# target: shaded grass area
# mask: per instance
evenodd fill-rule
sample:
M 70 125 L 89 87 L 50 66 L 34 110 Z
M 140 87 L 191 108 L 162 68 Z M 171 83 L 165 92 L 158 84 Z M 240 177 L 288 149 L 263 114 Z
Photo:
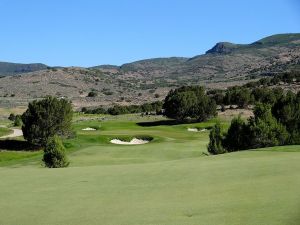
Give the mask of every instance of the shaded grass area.
M 25 141 L 21 138 L 17 138 L 19 139 L 7 139 L 1 140 L 0 138 L 0 167 L 7 166 L 14 166 L 19 165 L 17 166 L 25 165 L 29 165 L 32 163 L 40 163 L 42 154 L 40 147 L 34 146 Z
M 22 140 L 9 139 L 5 139 L 1 140 L 0 138 L 0 150 L 13 151 L 35 151 L 40 150 L 40 148 L 36 146 L 30 144 L 26 141 Z

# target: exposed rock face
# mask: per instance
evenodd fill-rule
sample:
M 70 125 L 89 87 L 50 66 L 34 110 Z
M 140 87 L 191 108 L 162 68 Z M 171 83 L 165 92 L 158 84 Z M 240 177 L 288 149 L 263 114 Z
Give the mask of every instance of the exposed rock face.
M 232 43 L 226 42 L 220 42 L 218 43 L 211 49 L 206 52 L 207 54 L 210 53 L 216 53 L 223 54 L 230 53 L 239 46 Z

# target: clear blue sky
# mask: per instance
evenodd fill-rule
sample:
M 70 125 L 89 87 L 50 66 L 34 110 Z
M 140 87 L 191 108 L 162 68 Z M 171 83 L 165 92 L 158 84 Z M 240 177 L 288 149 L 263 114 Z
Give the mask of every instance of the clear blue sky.
M 0 0 L 0 18 L 1 22 L 0 43 L 0 61 L 21 62 L 25 63 L 40 62 L 53 66 L 92 66 L 102 64 L 114 64 L 119 65 L 124 63 L 147 58 L 177 56 L 191 57 L 203 53 L 219 41 L 228 41 L 236 43 L 249 43 L 266 36 L 279 33 L 300 33 L 300 0 L 168 0 Z

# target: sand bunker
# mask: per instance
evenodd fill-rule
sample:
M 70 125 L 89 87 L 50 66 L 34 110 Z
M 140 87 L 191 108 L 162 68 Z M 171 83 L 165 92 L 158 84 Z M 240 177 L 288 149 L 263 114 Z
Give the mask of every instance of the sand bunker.
M 127 145 L 136 145 L 149 143 L 149 141 L 135 138 L 134 138 L 129 142 L 124 141 L 117 139 L 112 139 L 110 142 L 114 144 Z
M 93 128 L 88 127 L 88 128 L 81 129 L 84 131 L 97 131 L 95 130 L 97 129 Z
M 204 132 L 208 130 L 204 128 L 205 129 L 191 128 L 186 129 L 191 132 Z
M 5 136 L 0 137 L 1 139 L 10 138 L 18 137 L 23 136 L 23 134 L 22 130 L 18 129 L 12 129 L 13 131 L 13 133 Z
M 187 130 L 191 132 L 198 132 L 198 129 L 196 128 L 188 128 Z

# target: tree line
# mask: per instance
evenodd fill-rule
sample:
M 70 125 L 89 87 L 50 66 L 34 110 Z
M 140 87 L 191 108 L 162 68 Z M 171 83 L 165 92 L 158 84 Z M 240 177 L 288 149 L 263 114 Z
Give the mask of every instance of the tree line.
M 231 87 L 226 90 L 210 90 L 207 92 L 210 97 L 215 100 L 215 102 L 219 105 L 236 105 L 240 108 L 246 108 L 250 105 L 253 105 L 259 102 L 269 104 L 273 104 L 280 98 L 284 91 L 283 89 L 278 87 L 274 88 L 261 87 L 251 88 L 240 86 L 233 86 L 235 87 Z
M 162 113 L 162 109 L 163 103 L 160 101 L 154 101 L 156 102 L 149 103 L 145 103 L 141 105 L 129 105 L 127 106 L 115 105 L 106 109 L 107 108 L 102 107 L 98 107 L 93 109 L 89 109 L 85 107 L 82 108 L 81 111 L 86 114 L 101 114 L 120 115 L 124 114 L 141 113 L 149 114 L 151 113 L 160 114 Z
M 300 82 L 300 71 L 296 70 L 288 72 L 286 72 L 274 75 L 273 77 L 269 77 L 261 78 L 260 80 L 252 82 L 249 82 L 242 86 L 246 87 L 250 87 L 265 86 L 263 87 L 269 86 L 278 85 L 276 84 L 285 83 L 290 84 L 295 82 L 298 83 Z
M 272 105 L 282 96 L 284 91 L 282 88 L 278 87 L 268 88 L 270 87 L 281 83 L 281 82 L 285 83 L 290 84 L 294 82 L 300 82 L 300 71 L 291 71 L 293 72 L 288 72 L 276 75 L 272 77 L 263 78 L 259 80 L 254 82 L 250 82 L 242 86 L 235 86 L 231 87 L 226 90 L 220 90 L 216 89 L 210 90 L 206 93 L 219 105 L 236 105 L 240 108 L 246 108 L 250 105 L 253 105 L 259 102 Z
M 208 151 L 212 154 L 221 154 L 227 152 L 275 146 L 296 144 L 300 144 L 300 91 L 296 94 L 289 91 L 285 94 L 282 94 L 279 99 L 275 101 L 273 105 L 265 103 L 257 103 L 254 109 L 254 116 L 250 117 L 247 121 L 242 120 L 241 117 L 234 118 L 231 122 L 230 126 L 227 132 L 223 133 L 219 122 L 212 129 L 209 136 L 210 140 L 208 146 Z

